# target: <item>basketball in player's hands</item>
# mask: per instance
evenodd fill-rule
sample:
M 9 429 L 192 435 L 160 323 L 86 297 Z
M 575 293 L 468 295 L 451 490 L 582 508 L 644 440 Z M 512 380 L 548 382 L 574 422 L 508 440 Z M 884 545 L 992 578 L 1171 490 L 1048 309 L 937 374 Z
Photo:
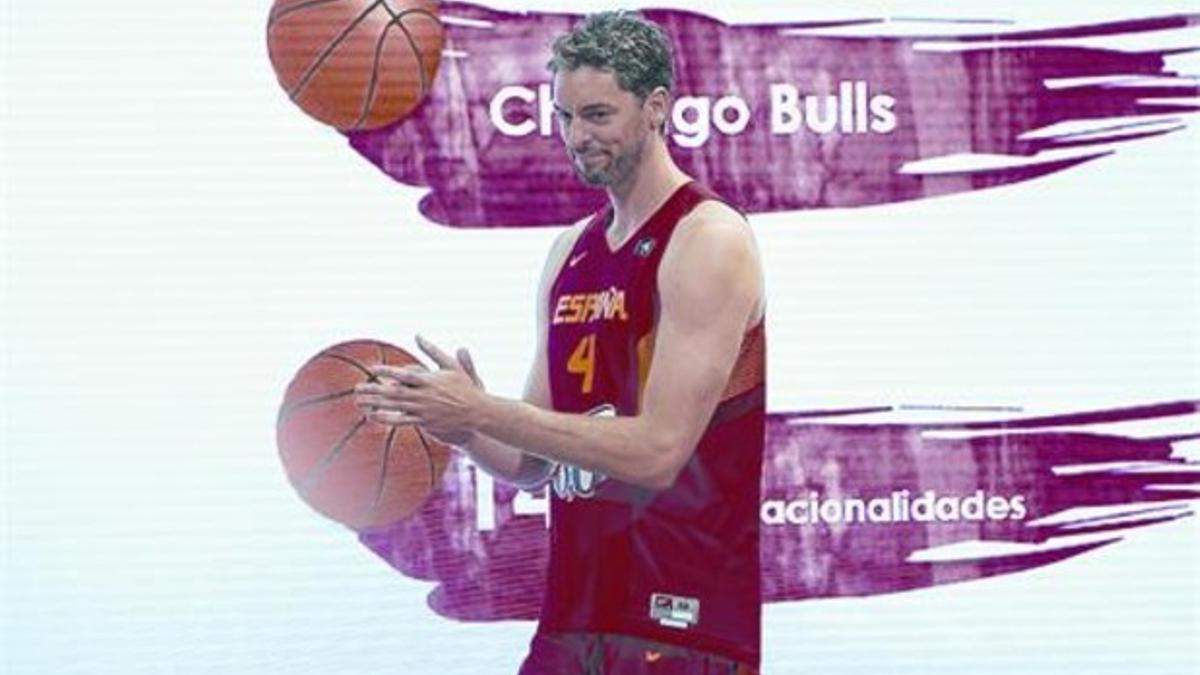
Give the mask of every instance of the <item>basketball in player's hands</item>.
M 314 118 L 345 131 L 377 128 L 394 122 L 409 114 L 424 98 L 433 84 L 440 61 L 444 33 L 434 0 L 274 0 L 268 21 L 267 38 L 269 55 L 279 83 L 296 104 Z
M 404 350 L 381 342 L 362 340 L 337 344 L 322 351 L 300 367 L 287 389 L 278 414 L 276 434 L 277 448 L 289 482 L 305 502 L 324 515 L 358 531 L 390 525 L 412 515 L 437 488 L 449 459 L 450 449 L 413 425 L 385 425 L 370 420 L 356 404 L 356 384 L 379 381 L 370 370 L 377 365 L 402 366 L 419 362 Z

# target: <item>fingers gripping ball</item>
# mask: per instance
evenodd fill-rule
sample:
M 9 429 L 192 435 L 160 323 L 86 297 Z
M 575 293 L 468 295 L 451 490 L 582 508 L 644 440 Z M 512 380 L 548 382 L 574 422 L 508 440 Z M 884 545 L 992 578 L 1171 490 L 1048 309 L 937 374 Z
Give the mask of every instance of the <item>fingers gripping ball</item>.
M 382 127 L 407 115 L 419 104 L 433 84 L 440 60 L 444 35 L 435 0 L 275 0 L 269 17 L 267 35 L 269 55 L 278 80 L 291 99 L 308 114 L 325 123 L 346 131 Z
M 369 369 L 380 364 L 401 366 L 418 362 L 401 348 L 367 340 L 342 343 L 324 350 L 302 366 L 288 386 L 277 420 L 277 448 L 289 481 L 305 502 L 327 517 L 359 531 L 395 523 L 413 514 L 437 487 L 448 462 L 450 449 L 412 425 L 390 426 L 369 420 L 355 404 L 355 385 L 376 381 Z

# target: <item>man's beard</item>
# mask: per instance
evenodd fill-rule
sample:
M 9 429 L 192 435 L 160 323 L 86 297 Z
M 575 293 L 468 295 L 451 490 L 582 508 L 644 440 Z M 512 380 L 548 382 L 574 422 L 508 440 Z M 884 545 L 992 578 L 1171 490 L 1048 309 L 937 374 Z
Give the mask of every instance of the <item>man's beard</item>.
M 612 161 L 605 165 L 592 168 L 577 160 L 572 162 L 580 179 L 589 185 L 601 187 L 609 187 L 623 182 L 634 170 L 641 158 L 644 148 L 644 141 L 640 141 L 627 152 L 613 157 Z

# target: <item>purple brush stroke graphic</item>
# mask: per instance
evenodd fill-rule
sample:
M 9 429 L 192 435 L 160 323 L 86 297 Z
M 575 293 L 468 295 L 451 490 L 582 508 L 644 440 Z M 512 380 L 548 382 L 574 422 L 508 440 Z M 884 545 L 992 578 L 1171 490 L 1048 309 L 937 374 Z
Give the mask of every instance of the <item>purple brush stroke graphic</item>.
M 836 22 L 733 25 L 687 11 L 648 9 L 643 14 L 664 26 L 676 44 L 677 92 L 682 96 L 741 96 L 752 110 L 747 128 L 734 136 L 716 132 L 698 149 L 672 144 L 672 152 L 682 168 L 749 213 L 890 203 L 1002 186 L 1062 171 L 1110 154 L 1112 145 L 1170 133 L 1184 126 L 1179 115 L 1195 112 L 1200 88 L 1192 80 L 1166 69 L 1164 57 L 1187 50 L 1123 51 L 1103 48 L 1013 43 L 1195 29 L 1200 15 L 1173 16 L 1039 30 L 998 30 L 986 34 L 849 37 L 805 34 L 814 29 L 882 23 L 882 19 L 864 18 Z M 350 146 L 397 181 L 430 189 L 419 206 L 426 219 L 457 227 L 561 225 L 579 220 L 603 203 L 604 193 L 581 185 L 566 160 L 561 141 L 554 135 L 505 136 L 489 119 L 489 101 L 503 86 L 520 85 L 533 90 L 550 79 L 545 68 L 551 40 L 582 18 L 577 14 L 503 12 L 468 3 L 445 2 L 446 50 L 432 94 L 410 117 L 382 130 L 349 133 Z M 803 95 L 838 95 L 843 82 L 865 82 L 865 93 L 894 96 L 895 130 L 887 132 L 772 133 L 769 116 L 770 84 L 792 84 Z M 915 162 L 964 154 L 1024 159 L 1020 166 L 933 172 L 914 168 Z M 504 108 L 507 118 L 540 120 L 537 105 L 513 100 Z M 1060 122 L 1088 122 L 1098 127 L 1085 133 L 1044 131 Z M 1108 78 L 1052 89 L 1049 78 Z M 1039 156 L 1039 152 L 1096 148 L 1070 158 Z M 956 46 L 949 52 L 918 49 L 927 40 Z M 867 117 L 856 99 L 847 97 L 853 115 Z
M 844 411 L 805 411 L 769 414 L 762 486 L 764 502 L 882 497 L 906 491 L 915 498 L 929 491 L 962 500 L 980 494 L 1006 500 L 1021 496 L 1025 512 L 1020 518 L 970 519 L 964 508 L 958 519 L 907 522 L 763 524 L 761 557 L 764 603 L 885 594 L 1014 573 L 1051 564 L 1121 541 L 1121 532 L 1193 516 L 1191 502 L 1200 497 L 1200 465 L 1172 455 L 1172 443 L 1199 438 L 1200 433 L 1140 438 L 1093 429 L 1094 425 L 1182 418 L 1194 425 L 1200 402 L 1183 401 L 1035 418 L 1012 418 L 962 423 L 884 423 L 870 418 L 896 410 L 890 406 Z M 460 458 L 450 465 L 441 488 L 416 516 L 403 523 L 360 535 L 361 542 L 406 576 L 438 583 L 427 602 L 438 615 L 468 621 L 536 618 L 543 593 L 548 537 L 542 515 L 516 515 L 512 487 L 494 485 L 494 529 L 481 531 L 477 526 L 480 481 Z M 928 554 L 966 543 L 1008 546 L 997 554 L 981 555 L 978 548 L 930 561 Z

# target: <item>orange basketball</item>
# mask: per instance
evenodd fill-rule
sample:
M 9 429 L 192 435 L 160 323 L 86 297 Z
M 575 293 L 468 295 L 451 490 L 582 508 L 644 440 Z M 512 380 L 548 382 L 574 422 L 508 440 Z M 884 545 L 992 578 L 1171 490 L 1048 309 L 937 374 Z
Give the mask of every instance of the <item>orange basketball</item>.
M 418 362 L 414 357 L 397 347 L 374 341 L 364 340 L 339 343 L 319 353 L 300 368 L 287 388 L 277 419 L 276 437 L 279 454 L 289 480 L 304 501 L 324 515 L 357 531 L 392 524 L 414 513 L 436 488 L 448 462 L 450 449 L 427 435 L 414 425 L 392 426 L 370 421 L 355 404 L 355 385 L 375 379 L 369 369 L 378 364 L 404 365 Z
M 310 115 L 325 123 L 346 131 L 380 127 L 398 120 L 414 109 L 432 85 L 440 62 L 444 33 L 434 0 L 274 0 L 266 31 L 269 55 L 278 80 L 291 99 Z

